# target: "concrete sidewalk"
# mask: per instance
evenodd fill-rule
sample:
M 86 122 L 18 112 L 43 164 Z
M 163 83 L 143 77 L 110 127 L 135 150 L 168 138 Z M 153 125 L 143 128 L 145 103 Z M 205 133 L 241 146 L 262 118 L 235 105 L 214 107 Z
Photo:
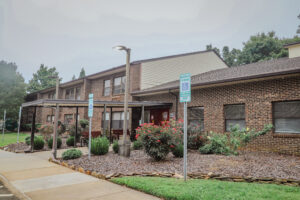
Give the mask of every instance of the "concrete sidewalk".
M 60 199 L 67 200 L 101 200 L 123 200 L 127 199 L 134 200 L 148 199 L 150 200 L 158 198 L 121 186 L 112 183 L 107 181 L 98 179 L 72 170 L 49 162 L 44 159 L 44 156 L 40 157 L 33 154 L 16 154 L 0 150 L 0 174 L 4 180 L 8 182 L 28 199 L 39 200 L 56 200 Z

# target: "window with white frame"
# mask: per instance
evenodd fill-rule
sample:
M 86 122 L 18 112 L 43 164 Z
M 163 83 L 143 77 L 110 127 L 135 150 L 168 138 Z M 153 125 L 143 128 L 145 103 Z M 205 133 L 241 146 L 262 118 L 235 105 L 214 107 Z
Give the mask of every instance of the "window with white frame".
M 72 88 L 66 89 L 65 98 L 65 99 L 76 100 L 74 99 L 79 100 L 80 100 L 80 87 L 76 87 L 78 88 Z
M 123 129 L 123 128 L 124 112 L 113 112 L 112 115 L 112 128 L 116 130 L 117 129 Z M 129 113 L 126 114 L 128 114 L 127 116 L 127 120 L 129 120 Z
M 46 121 L 49 122 L 54 122 L 54 115 L 47 115 Z
M 113 93 L 116 94 L 121 94 L 125 92 L 125 87 L 126 77 L 124 76 L 120 77 L 118 77 L 114 79 L 114 89 Z
M 284 102 L 273 102 L 273 115 L 274 123 L 275 133 L 295 133 L 299 134 L 300 132 L 300 101 L 286 101 Z
M 107 129 L 109 127 L 110 113 L 108 112 L 106 112 L 105 123 L 105 128 L 104 125 L 104 113 L 103 111 L 102 116 L 101 127 L 105 129 Z
M 80 87 L 77 87 L 76 90 L 76 100 L 80 100 L 81 92 L 81 91 Z
M 204 107 L 189 107 L 188 110 L 188 121 L 189 125 L 191 125 L 200 126 L 200 130 L 203 131 L 204 131 Z
M 103 95 L 105 96 L 109 96 L 110 94 L 110 80 L 105 80 L 104 82 Z
M 64 123 L 67 124 L 71 124 L 73 120 L 73 114 L 65 114 L 64 117 Z
M 240 129 L 246 128 L 245 127 L 245 104 L 237 104 L 233 105 L 226 105 L 224 106 L 225 118 L 225 126 L 226 131 L 230 131 L 230 128 L 237 125 L 241 128 Z

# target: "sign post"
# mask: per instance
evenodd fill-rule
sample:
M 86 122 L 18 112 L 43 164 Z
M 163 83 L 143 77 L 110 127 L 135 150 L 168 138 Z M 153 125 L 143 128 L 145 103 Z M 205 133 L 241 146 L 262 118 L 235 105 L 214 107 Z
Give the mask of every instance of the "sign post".
M 184 170 L 184 181 L 188 180 L 187 179 L 187 102 L 190 102 L 191 100 L 191 77 L 190 73 L 185 73 L 187 74 L 181 74 L 180 77 L 180 102 L 183 103 L 184 103 L 184 164 L 183 162 L 184 166 L 183 168 Z
M 6 124 L 6 110 L 4 110 L 4 114 L 2 128 L 2 143 L 4 140 L 4 135 Z
M 92 124 L 93 108 L 93 94 L 89 94 L 89 104 L 88 109 L 89 125 L 89 146 L 88 157 L 90 160 L 91 150 L 91 143 L 92 135 L 91 137 Z

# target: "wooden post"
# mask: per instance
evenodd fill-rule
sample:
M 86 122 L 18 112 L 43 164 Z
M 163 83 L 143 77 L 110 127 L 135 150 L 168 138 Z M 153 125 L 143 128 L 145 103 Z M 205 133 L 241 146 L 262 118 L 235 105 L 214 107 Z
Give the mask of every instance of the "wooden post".
M 110 109 L 110 141 L 112 144 L 112 131 L 111 133 L 112 125 L 112 106 Z
M 35 129 L 35 125 L 36 111 L 36 105 L 34 108 L 32 119 L 31 135 L 31 152 L 33 152 L 34 148 L 34 139 Z
M 55 115 L 54 128 L 53 143 L 53 156 L 56 160 L 57 152 L 57 138 L 58 126 L 59 110 L 59 104 L 56 104 Z
M 78 107 L 76 107 L 76 114 L 75 119 L 76 117 L 75 122 L 75 131 L 74 144 L 74 148 L 78 147 L 77 146 L 77 142 L 78 128 Z
M 141 124 L 144 124 L 144 105 L 142 105 L 141 116 Z
M 103 117 L 104 118 L 103 121 L 103 131 L 104 131 L 103 135 L 106 135 L 106 128 L 107 130 L 106 125 L 106 104 L 104 104 L 104 108 Z

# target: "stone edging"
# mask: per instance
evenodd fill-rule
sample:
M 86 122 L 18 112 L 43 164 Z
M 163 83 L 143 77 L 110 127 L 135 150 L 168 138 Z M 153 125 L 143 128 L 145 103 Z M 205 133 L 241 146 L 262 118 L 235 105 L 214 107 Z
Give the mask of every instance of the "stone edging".
M 267 177 L 261 177 L 257 178 L 249 176 L 244 177 L 236 176 L 226 176 L 218 174 L 214 174 L 211 172 L 207 173 L 209 174 L 199 173 L 188 173 L 188 177 L 194 179 L 211 179 L 223 181 L 240 182 L 247 182 L 271 184 L 283 185 L 294 186 L 300 186 L 300 180 L 292 179 L 282 179 Z M 96 177 L 96 178 L 108 180 L 112 178 L 128 176 L 138 176 L 161 177 L 183 178 L 183 176 L 179 174 L 175 173 L 165 173 L 153 172 L 131 173 L 126 174 L 118 173 L 113 173 L 108 175 L 104 175 L 99 173 L 95 171 L 84 170 L 81 166 L 70 165 L 66 162 L 49 158 L 49 162 L 51 162 L 71 169 L 82 173 Z

